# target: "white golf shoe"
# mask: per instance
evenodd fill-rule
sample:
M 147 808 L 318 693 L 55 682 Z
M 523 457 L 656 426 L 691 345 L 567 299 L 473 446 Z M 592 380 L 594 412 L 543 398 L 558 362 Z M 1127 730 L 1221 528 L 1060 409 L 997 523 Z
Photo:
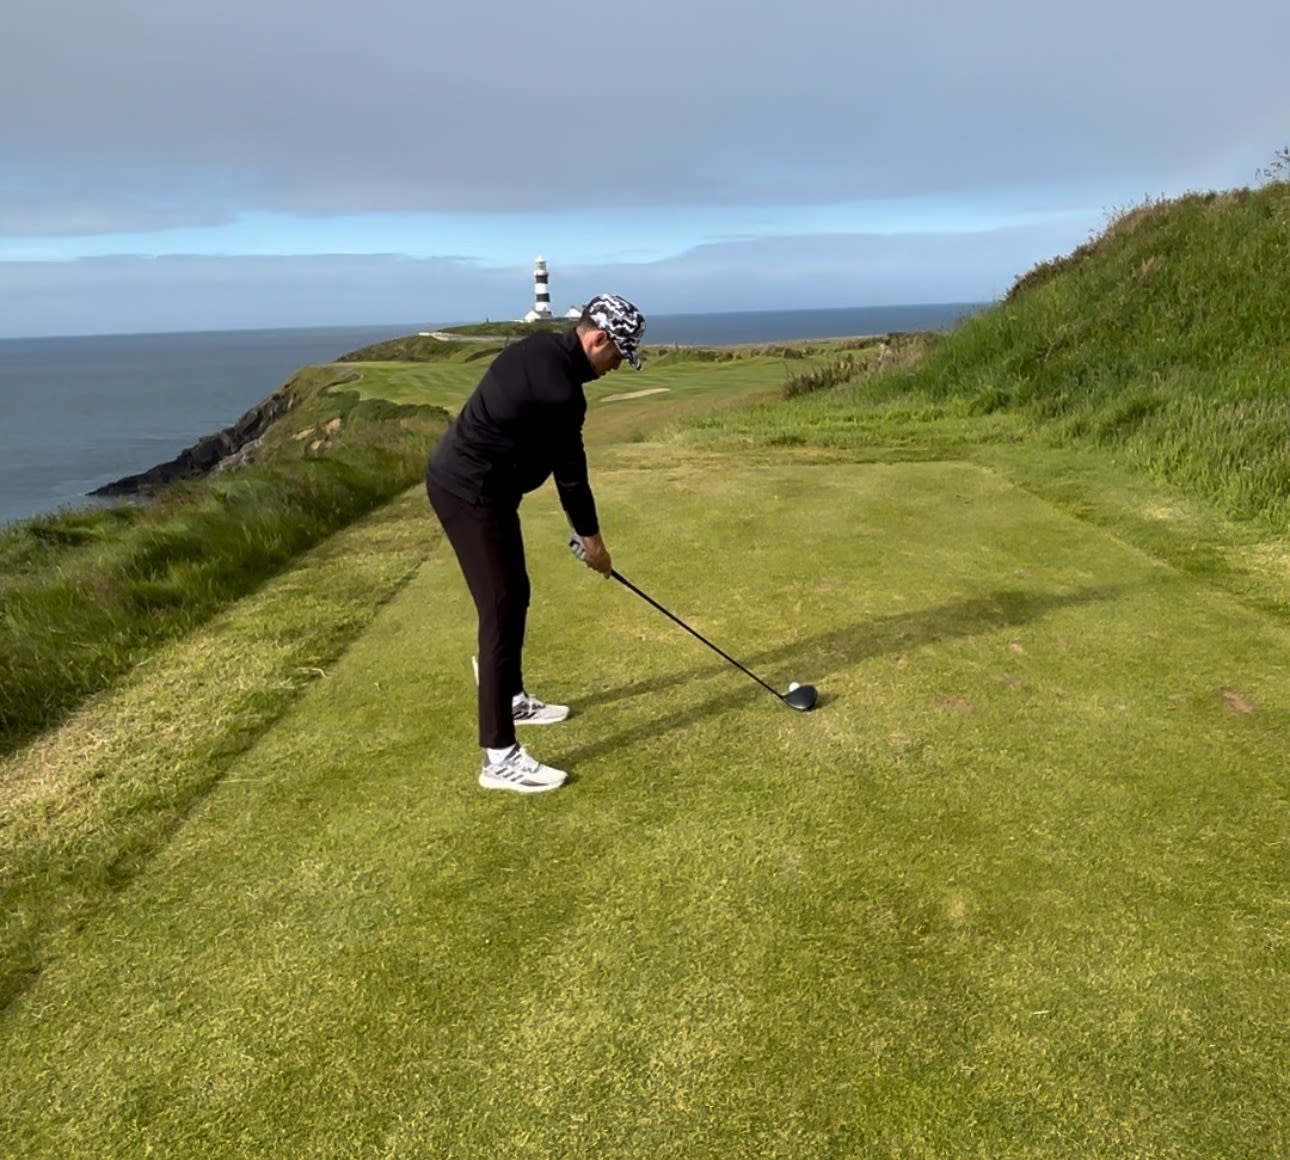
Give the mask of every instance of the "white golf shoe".
M 490 762 L 486 757 L 479 776 L 479 783 L 482 788 L 507 790 L 525 794 L 545 792 L 560 787 L 568 777 L 565 772 L 540 763 L 517 744 L 498 762 Z
M 568 706 L 547 704 L 525 692 L 513 697 L 512 706 L 513 717 L 515 724 L 539 724 L 544 725 L 562 722 L 569 716 L 570 710 Z
M 547 725 L 561 722 L 567 719 L 570 713 L 570 706 L 548 704 L 524 691 L 512 698 L 513 721 L 517 724 L 534 724 Z M 476 685 L 479 685 L 479 668 L 477 658 L 472 655 L 471 660 Z

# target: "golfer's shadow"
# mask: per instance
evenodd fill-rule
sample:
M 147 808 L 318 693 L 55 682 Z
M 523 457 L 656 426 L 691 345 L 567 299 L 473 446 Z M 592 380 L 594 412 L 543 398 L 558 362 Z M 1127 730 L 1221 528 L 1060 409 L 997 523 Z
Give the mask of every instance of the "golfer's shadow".
M 928 644 L 1033 622 L 1058 609 L 1114 599 L 1121 593 L 1118 588 L 1096 587 L 1061 593 L 1004 590 L 932 608 L 904 612 L 855 623 L 736 659 L 774 685 L 763 669 L 791 662 L 794 678 L 816 684 L 836 672 L 870 658 L 915 649 Z M 573 750 L 551 755 L 550 761 L 558 767 L 572 766 L 671 729 L 682 728 L 767 694 L 735 669 L 720 662 L 696 670 L 651 678 L 595 693 L 578 700 L 578 713 L 622 699 L 656 693 L 725 671 L 731 673 L 732 689 L 685 709 L 632 727 Z M 816 707 L 826 706 L 832 698 L 822 690 Z

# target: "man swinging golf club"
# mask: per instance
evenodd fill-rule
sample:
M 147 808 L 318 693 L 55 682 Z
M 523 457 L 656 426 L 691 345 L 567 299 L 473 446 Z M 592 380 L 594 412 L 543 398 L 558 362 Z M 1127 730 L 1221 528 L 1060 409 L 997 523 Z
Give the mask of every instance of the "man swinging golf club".
M 586 565 L 608 578 L 612 571 L 611 558 L 601 536 L 582 437 L 587 404 L 582 385 L 618 368 L 624 360 L 640 369 L 639 346 L 647 323 L 635 305 L 616 295 L 603 294 L 588 302 L 578 322 L 562 334 L 540 330 L 507 347 L 497 356 L 430 455 L 426 473 L 427 495 L 459 562 L 478 614 L 478 739 L 485 752 L 478 783 L 484 787 L 532 794 L 556 788 L 565 782 L 566 773 L 540 763 L 516 742 L 516 724 L 554 724 L 568 717 L 569 707 L 544 703 L 525 690 L 522 661 L 526 616 L 531 594 L 519 517 L 520 499 L 553 476 L 562 507 L 582 547 Z

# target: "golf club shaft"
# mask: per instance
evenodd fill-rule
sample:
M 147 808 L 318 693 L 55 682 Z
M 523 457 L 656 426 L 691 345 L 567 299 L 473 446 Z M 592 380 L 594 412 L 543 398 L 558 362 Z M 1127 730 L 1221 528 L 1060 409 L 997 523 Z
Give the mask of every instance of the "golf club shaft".
M 758 676 L 704 637 L 616 571 L 611 569 L 611 576 L 680 626 L 726 660 L 765 688 L 778 698 L 783 699 L 782 695 Z

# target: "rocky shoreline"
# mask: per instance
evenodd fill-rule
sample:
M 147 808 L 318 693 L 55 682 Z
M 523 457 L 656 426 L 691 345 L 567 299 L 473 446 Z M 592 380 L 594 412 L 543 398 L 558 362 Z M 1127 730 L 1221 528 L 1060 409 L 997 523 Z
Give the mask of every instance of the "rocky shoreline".
M 87 494 L 97 497 L 140 496 L 180 481 L 201 478 L 225 467 L 247 462 L 254 445 L 272 424 L 295 407 L 298 401 L 294 392 L 284 388 L 247 411 L 231 426 L 201 438 L 173 459 L 143 472 L 127 476 L 98 487 Z

